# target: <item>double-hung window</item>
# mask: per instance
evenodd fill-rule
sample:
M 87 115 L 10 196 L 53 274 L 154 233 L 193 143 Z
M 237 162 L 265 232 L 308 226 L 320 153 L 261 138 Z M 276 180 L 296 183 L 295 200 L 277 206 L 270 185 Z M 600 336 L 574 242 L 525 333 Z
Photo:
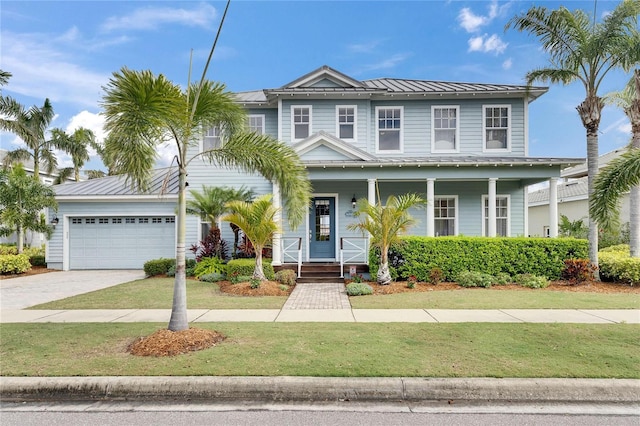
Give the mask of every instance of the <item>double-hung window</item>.
M 509 195 L 497 195 L 495 208 L 496 212 L 496 236 L 510 236 L 509 223 Z M 488 237 L 488 232 L 489 200 L 487 195 L 483 195 L 483 235 Z
M 337 135 L 340 139 L 352 141 L 356 139 L 356 113 L 357 109 L 356 106 L 343 106 L 340 105 L 336 106 L 337 122 Z
M 377 151 L 384 153 L 402 153 L 402 143 L 403 107 L 376 107 L 376 131 Z
M 207 129 L 204 134 L 203 140 L 202 151 L 209 151 L 209 150 L 221 148 L 222 146 L 221 132 L 219 127 L 215 126 Z
M 508 151 L 510 148 L 510 105 L 496 105 L 486 106 L 483 107 L 484 137 L 484 142 L 483 150 L 487 151 L 494 150 Z
M 292 122 L 293 140 L 300 140 L 306 138 L 310 135 L 311 131 L 311 106 L 292 106 Z
M 459 106 L 432 106 L 432 152 L 459 152 Z
M 435 197 L 434 202 L 434 218 L 435 224 L 434 228 L 435 236 L 450 236 L 457 235 L 457 197 L 453 196 L 441 196 L 439 197 Z
M 265 133 L 265 115 L 248 115 L 248 127 L 250 132 L 256 133 L 261 135 Z

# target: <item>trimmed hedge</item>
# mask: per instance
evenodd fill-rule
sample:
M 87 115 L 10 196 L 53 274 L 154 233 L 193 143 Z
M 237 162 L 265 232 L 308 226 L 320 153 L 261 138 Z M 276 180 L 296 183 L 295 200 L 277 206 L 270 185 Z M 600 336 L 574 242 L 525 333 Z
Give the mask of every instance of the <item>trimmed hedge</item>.
M 495 276 L 502 272 L 513 276 L 526 273 L 553 279 L 559 279 L 564 267 L 564 259 L 588 257 L 588 240 L 568 238 L 550 238 L 498 237 L 494 238 L 480 237 L 430 237 L 408 236 L 402 238 L 401 243 L 392 247 L 390 251 L 390 269 L 392 277 L 405 279 L 413 275 L 419 281 L 428 282 L 430 271 L 436 267 L 442 269 L 445 281 L 455 281 L 462 272 L 476 271 Z M 379 251 L 374 248 L 369 252 L 369 265 L 371 276 L 376 276 L 379 265 Z
M 143 268 L 146 275 L 148 277 L 159 275 L 175 276 L 175 258 L 158 258 L 160 259 L 155 259 L 145 262 Z M 186 268 L 186 276 L 193 276 L 193 270 L 196 265 L 195 259 L 190 258 L 185 260 Z
M 4 255 L 0 255 L 0 274 L 20 274 L 25 272 L 31 269 L 31 265 L 29 261 L 29 256 L 25 254 L 8 254 Z
M 629 245 L 618 245 L 609 247 L 600 251 L 598 255 L 599 265 L 601 277 L 607 280 L 627 282 L 633 285 L 640 284 L 640 258 L 634 258 L 630 257 Z
M 236 276 L 252 276 L 255 266 L 255 258 L 242 258 L 240 259 L 236 259 L 230 260 L 227 264 L 227 277 Z M 268 280 L 274 280 L 275 276 L 275 272 L 273 267 L 271 264 L 271 259 L 263 259 L 263 270 Z

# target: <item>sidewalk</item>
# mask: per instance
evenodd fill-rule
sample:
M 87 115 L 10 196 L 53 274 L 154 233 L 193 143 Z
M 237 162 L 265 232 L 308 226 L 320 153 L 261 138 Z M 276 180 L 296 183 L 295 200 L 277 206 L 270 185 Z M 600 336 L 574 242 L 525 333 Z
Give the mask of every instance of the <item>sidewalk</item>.
M 417 323 L 456 323 L 473 322 L 496 323 L 572 323 L 613 324 L 617 323 L 640 324 L 640 310 L 595 310 L 533 309 L 466 310 L 430 309 L 283 309 L 274 309 L 218 310 L 196 309 L 188 310 L 188 318 L 191 323 L 212 322 L 314 322 L 387 323 L 394 322 Z M 171 309 L 61 310 L 11 310 L 1 309 L 0 314 L 0 323 L 37 323 L 50 322 L 54 323 L 93 322 L 169 322 Z

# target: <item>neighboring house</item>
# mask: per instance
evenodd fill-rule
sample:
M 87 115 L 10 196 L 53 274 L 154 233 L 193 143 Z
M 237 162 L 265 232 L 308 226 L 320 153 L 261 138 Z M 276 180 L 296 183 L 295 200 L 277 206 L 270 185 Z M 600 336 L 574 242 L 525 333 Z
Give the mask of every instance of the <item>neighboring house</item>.
M 306 165 L 314 189 L 307 220 L 294 232 L 282 220 L 283 234 L 277 234 L 273 243 L 273 264 L 289 263 L 300 254 L 303 262 L 338 262 L 342 254 L 352 262 L 366 263 L 367 238 L 346 228 L 355 221 L 353 201 L 364 197 L 373 203 L 390 195 L 412 192 L 422 194 L 429 202 L 425 209 L 412 211 L 418 222 L 411 230 L 412 234 L 430 236 L 456 235 L 527 236 L 527 186 L 559 177 L 562 168 L 582 163 L 584 159 L 562 158 L 536 158 L 528 156 L 529 104 L 546 92 L 548 88 L 493 84 L 459 83 L 384 78 L 360 81 L 324 65 L 280 88 L 238 93 L 237 100 L 248 111 L 248 124 L 251 130 L 273 136 L 293 147 Z M 174 229 L 168 220 L 174 217 L 175 196 L 139 195 L 125 189 L 122 178 L 109 177 L 103 179 L 57 186 L 60 222 L 49 245 L 48 266 L 63 269 L 142 267 L 142 262 L 159 256 L 151 247 L 162 246 L 168 256 L 174 256 L 174 236 L 146 238 L 153 225 Z M 258 194 L 273 193 L 276 206 L 282 205 L 278 187 L 259 176 L 215 167 L 203 161 L 193 161 L 189 167 L 189 190 L 200 190 L 203 185 L 247 186 Z M 216 129 L 208 129 L 199 146 L 192 147 L 191 154 L 225 144 Z M 187 220 L 187 246 L 202 238 L 202 227 L 198 218 L 191 215 Z M 120 251 L 130 250 L 131 262 L 123 260 Z M 223 237 L 231 239 L 231 229 L 222 225 Z
M 44 234 L 29 231 L 25 231 L 25 244 L 29 246 L 38 247 L 45 243 L 46 239 Z M 58 170 L 56 169 L 51 172 L 53 173 L 48 173 L 40 167 L 39 173 L 41 182 L 47 185 L 53 185 L 53 184 L 58 176 Z M 27 175 L 33 176 L 34 170 L 34 162 L 30 160 L 23 163 L 23 167 Z M 16 243 L 17 237 L 15 233 L 6 237 L 0 237 L 0 243 Z M 9 151 L 0 148 L 0 167 L 3 167 L 5 157 Z
M 557 217 L 564 214 L 570 221 L 584 220 L 585 225 L 588 225 L 589 211 L 587 177 L 587 165 L 585 163 L 564 169 L 560 174 L 565 181 L 557 184 Z M 528 197 L 529 235 L 549 237 L 553 231 L 550 225 L 549 202 L 550 188 L 545 188 L 529 193 Z M 629 196 L 627 192 L 621 198 L 620 222 L 624 224 L 630 222 Z M 607 166 L 609 162 L 623 154 L 627 149 L 621 148 L 602 155 L 598 161 L 599 169 Z

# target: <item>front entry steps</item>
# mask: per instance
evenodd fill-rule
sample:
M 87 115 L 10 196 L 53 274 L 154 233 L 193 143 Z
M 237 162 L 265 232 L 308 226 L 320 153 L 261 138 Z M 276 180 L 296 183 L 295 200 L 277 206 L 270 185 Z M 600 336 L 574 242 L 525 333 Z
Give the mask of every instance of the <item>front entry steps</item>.
M 344 278 L 340 277 L 340 263 L 336 262 L 306 262 L 301 264 L 301 276 L 297 279 L 297 283 L 331 283 L 344 282 L 345 277 L 349 279 L 351 268 L 355 268 L 357 274 L 368 272 L 368 265 L 361 264 L 353 265 L 344 265 Z M 273 267 L 277 271 L 283 269 L 289 269 L 297 271 L 297 264 L 285 264 Z

